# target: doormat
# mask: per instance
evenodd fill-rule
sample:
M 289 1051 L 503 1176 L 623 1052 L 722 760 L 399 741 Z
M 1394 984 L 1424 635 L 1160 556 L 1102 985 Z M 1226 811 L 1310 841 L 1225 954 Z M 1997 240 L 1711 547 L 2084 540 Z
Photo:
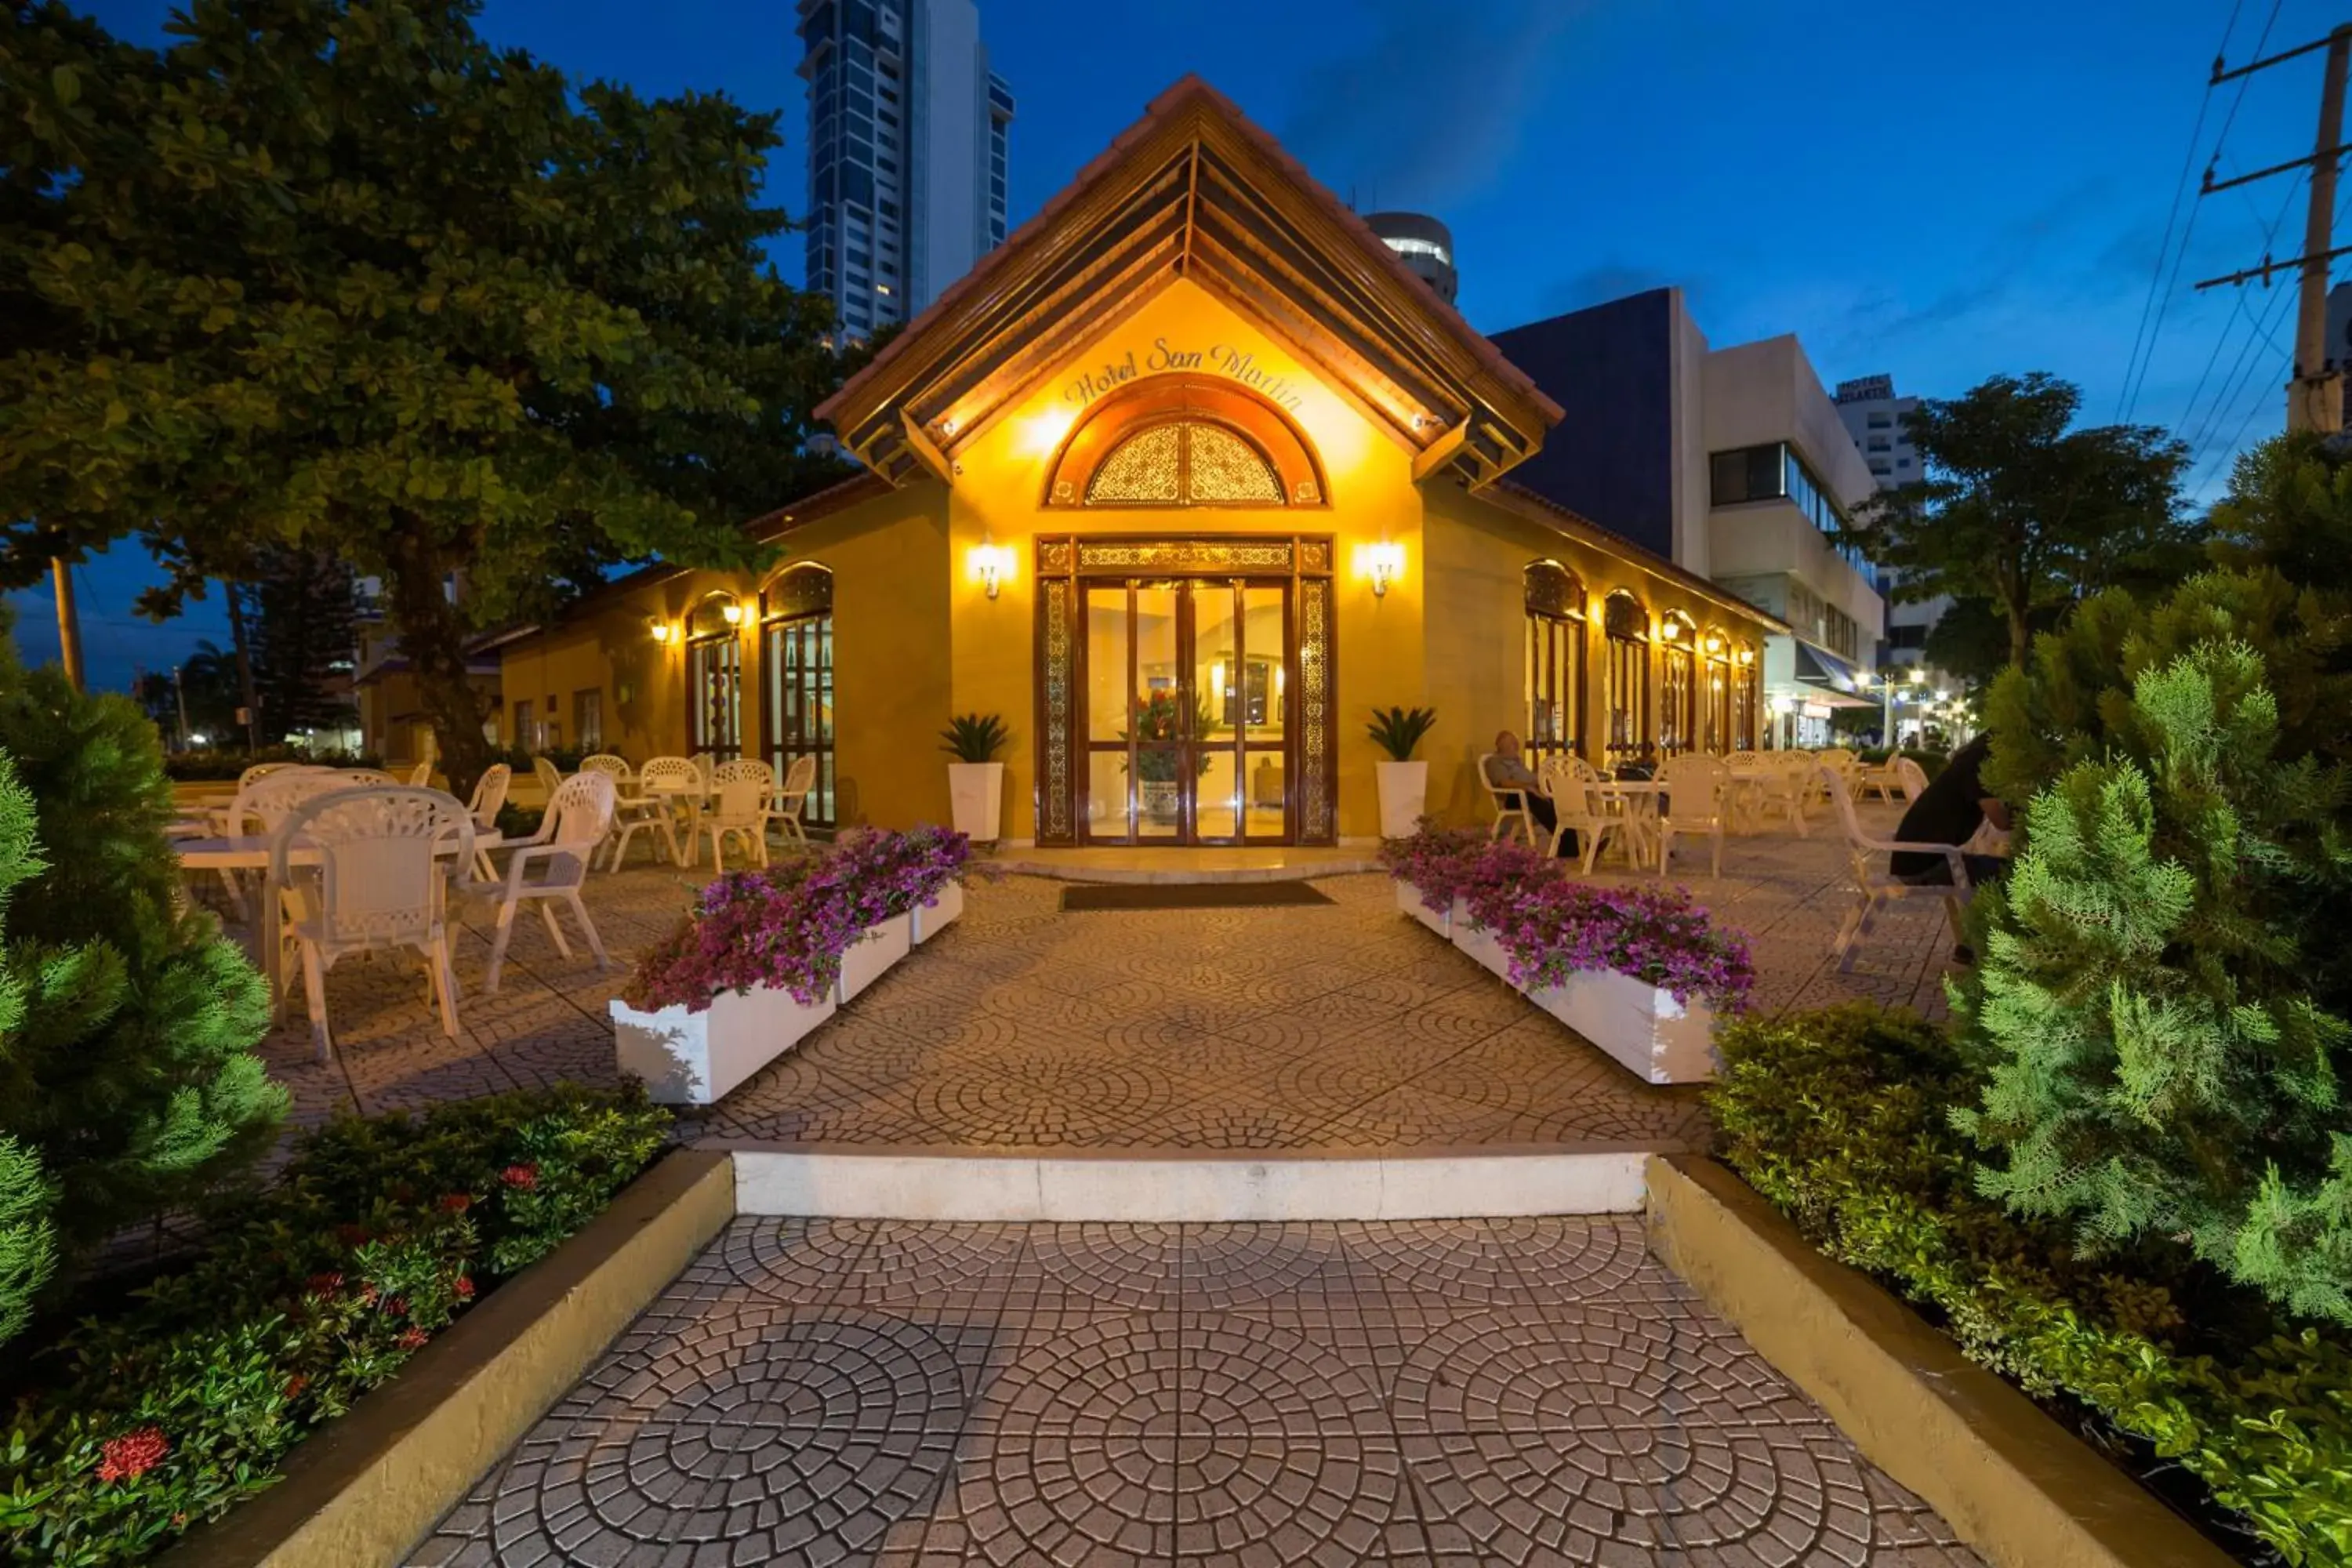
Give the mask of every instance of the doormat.
M 1113 884 L 1066 885 L 1061 891 L 1061 908 L 1066 912 L 1105 910 L 1157 910 L 1328 905 L 1334 900 L 1307 882 L 1287 880 L 1250 883 Z

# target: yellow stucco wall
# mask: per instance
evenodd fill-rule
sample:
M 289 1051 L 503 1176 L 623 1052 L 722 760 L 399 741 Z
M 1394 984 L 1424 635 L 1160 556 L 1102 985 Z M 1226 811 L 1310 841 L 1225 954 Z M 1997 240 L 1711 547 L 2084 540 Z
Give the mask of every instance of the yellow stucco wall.
M 840 819 L 899 826 L 948 816 L 945 770 L 936 734 L 953 713 L 998 713 L 1012 728 L 1003 832 L 1016 841 L 1034 837 L 1036 606 L 1034 542 L 1038 534 L 1329 534 L 1335 538 L 1335 703 L 1339 836 L 1351 840 L 1377 835 L 1376 749 L 1364 731 L 1372 707 L 1433 705 L 1440 723 L 1427 742 L 1433 811 L 1465 822 L 1485 813 L 1473 766 L 1497 730 L 1526 726 L 1522 570 L 1533 560 L 1559 559 L 1583 577 L 1594 626 L 1585 663 L 1587 753 L 1595 756 L 1601 709 L 1601 600 L 1614 586 L 1631 587 L 1656 616 L 1682 608 L 1703 628 L 1731 618 L 1687 589 L 1515 510 L 1468 495 L 1448 480 L 1415 485 L 1410 448 L 1273 335 L 1204 289 L 1180 279 L 1099 334 L 984 427 L 960 439 L 951 486 L 928 478 L 792 530 L 782 540 L 786 563 L 813 560 L 834 570 Z M 1073 509 L 1044 505 L 1049 468 L 1104 372 L 1133 363 L 1135 380 L 1174 372 L 1231 376 L 1276 399 L 1315 450 L 1324 472 L 1328 505 L 1255 509 Z M 593 601 L 566 623 L 507 648 L 507 699 L 560 694 L 568 741 L 572 690 L 604 682 L 606 744 L 635 760 L 687 749 L 682 638 L 657 645 L 646 631 L 649 616 L 677 626 L 704 595 L 719 588 L 743 598 L 744 754 L 768 754 L 756 584 L 697 572 Z M 1403 572 L 1383 597 L 1373 595 L 1365 548 L 1377 542 L 1402 547 Z M 1008 564 L 992 601 L 974 565 L 984 544 Z

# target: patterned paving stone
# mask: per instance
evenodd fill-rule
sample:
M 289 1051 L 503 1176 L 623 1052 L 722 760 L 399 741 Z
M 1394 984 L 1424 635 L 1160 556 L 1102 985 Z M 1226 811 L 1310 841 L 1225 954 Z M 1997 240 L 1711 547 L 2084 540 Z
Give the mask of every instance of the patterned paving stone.
M 1603 1564 L 1617 1568 L 1977 1568 L 1932 1510 L 1863 1462 L 1838 1431 L 1643 1250 L 1637 1221 L 1570 1219 L 1392 1226 L 960 1226 L 739 1219 L 410 1558 L 412 1564 L 834 1563 L 914 1568 L 971 1564 Z

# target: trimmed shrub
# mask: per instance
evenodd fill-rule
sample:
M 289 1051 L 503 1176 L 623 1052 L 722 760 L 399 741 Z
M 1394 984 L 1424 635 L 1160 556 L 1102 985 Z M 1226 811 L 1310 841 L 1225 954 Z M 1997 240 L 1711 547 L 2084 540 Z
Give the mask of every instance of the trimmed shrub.
M 1954 987 L 1954 1010 L 1981 1085 L 1958 1120 L 1987 1154 L 1978 1184 L 2022 1216 L 2061 1219 L 2085 1254 L 2178 1245 L 2294 1312 L 2352 1325 L 2352 1121 L 2340 1079 L 2352 1026 L 2352 976 L 2341 934 L 2352 921 L 2352 773 L 2345 763 L 2352 693 L 2336 672 L 2347 628 L 2328 605 L 2270 574 L 2209 574 L 2150 609 L 2112 594 L 2087 604 L 2063 631 L 2037 638 L 2031 668 L 2004 675 L 1991 697 L 1994 784 L 2010 799 L 2031 799 L 2011 879 L 1979 896 L 1970 921 L 1983 964 Z
M 2067 1226 L 2018 1216 L 1974 1189 L 1975 1152 L 1948 1115 L 1976 1092 L 1970 1067 L 1945 1033 L 1914 1016 L 1854 1005 L 1817 1013 L 1734 1021 L 1717 1034 L 1724 1070 L 1707 1094 L 1723 1158 L 1827 1255 L 1871 1274 L 1937 1316 L 1966 1353 L 2045 1401 L 2074 1400 L 2189 1473 L 2288 1563 L 2337 1568 L 2352 1563 L 2352 1337 L 2340 1331 L 2280 1323 L 2252 1292 L 2229 1289 L 2172 1247 L 2088 1258 L 2073 1249 Z
M 636 1095 L 562 1088 L 440 1106 L 421 1116 L 340 1121 L 307 1137 L 276 1187 L 238 1209 L 194 1266 L 160 1279 L 112 1311 L 84 1322 L 34 1363 L 0 1466 L 0 1546 L 11 1562 L 88 1568 L 142 1561 L 184 1531 L 272 1485 L 288 1449 L 388 1379 L 478 1297 L 573 1235 L 661 1152 L 671 1118 Z

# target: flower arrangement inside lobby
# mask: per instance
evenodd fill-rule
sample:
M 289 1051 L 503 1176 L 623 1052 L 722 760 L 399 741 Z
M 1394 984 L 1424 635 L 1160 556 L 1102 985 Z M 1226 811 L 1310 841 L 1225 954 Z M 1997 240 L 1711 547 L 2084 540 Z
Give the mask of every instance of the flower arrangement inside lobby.
M 971 848 L 965 834 L 925 826 L 910 831 L 855 830 L 842 834 L 829 854 L 792 858 L 769 868 L 730 873 L 709 881 L 677 928 L 643 958 L 622 995 L 628 1006 L 647 1012 L 673 1005 L 703 1012 L 719 994 L 763 987 L 785 990 L 804 1005 L 815 1005 L 831 993 L 839 977 L 843 954 L 871 927 L 933 901 L 964 870 Z

